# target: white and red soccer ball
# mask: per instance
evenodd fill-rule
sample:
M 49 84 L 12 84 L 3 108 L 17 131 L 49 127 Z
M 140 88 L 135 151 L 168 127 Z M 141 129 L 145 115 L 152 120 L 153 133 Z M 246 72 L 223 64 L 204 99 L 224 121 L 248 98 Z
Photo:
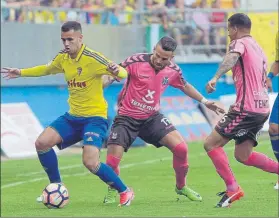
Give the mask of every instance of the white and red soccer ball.
M 51 209 L 59 208 L 63 208 L 64 206 L 68 204 L 69 200 L 69 194 L 67 189 L 63 184 L 57 183 L 51 183 L 47 186 L 46 186 L 42 193 L 42 203 L 47 207 Z

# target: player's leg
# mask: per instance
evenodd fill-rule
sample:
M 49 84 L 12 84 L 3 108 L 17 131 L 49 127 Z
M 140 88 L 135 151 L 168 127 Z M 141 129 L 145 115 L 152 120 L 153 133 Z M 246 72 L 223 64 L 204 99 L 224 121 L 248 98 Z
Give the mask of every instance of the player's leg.
M 230 205 L 234 201 L 238 200 L 239 198 L 244 196 L 244 193 L 238 184 L 231 169 L 229 165 L 229 161 L 225 151 L 224 152 L 223 146 L 227 144 L 230 140 L 234 138 L 235 134 L 237 134 L 240 129 L 237 128 L 242 126 L 239 124 L 246 118 L 246 114 L 244 114 L 234 111 L 230 111 L 229 113 L 225 114 L 221 120 L 218 123 L 215 128 L 212 132 L 206 139 L 204 143 L 204 147 L 208 155 L 212 161 L 215 167 L 218 174 L 224 181 L 226 185 L 226 191 L 217 194 L 222 197 L 216 207 L 226 207 Z
M 99 161 L 99 148 L 95 144 L 93 145 L 94 146 L 86 144 L 88 145 L 84 145 L 83 152 L 83 163 L 88 170 L 92 173 L 98 176 L 102 181 L 111 186 L 115 189 L 120 193 L 124 192 L 128 190 L 127 186 L 125 185 L 111 167 Z
M 58 183 L 62 182 L 61 179 L 58 167 L 58 163 L 57 156 L 53 148 L 56 144 L 60 150 L 66 148 L 75 143 L 79 141 L 78 134 L 79 136 L 78 130 L 74 129 L 68 120 L 71 118 L 68 113 L 66 113 L 57 119 L 46 128 L 36 141 L 35 144 L 39 159 L 42 165 L 48 176 L 50 183 Z M 41 196 L 37 198 L 38 203 L 42 201 Z
M 119 165 L 122 158 L 124 152 L 124 148 L 122 146 L 114 144 L 109 144 L 107 147 L 107 151 L 106 164 L 110 166 L 118 176 L 120 173 L 120 169 Z M 110 186 L 108 186 L 107 194 L 105 195 L 103 203 L 104 203 L 108 204 L 116 202 L 117 190 Z
M 218 193 L 218 196 L 222 197 L 218 204 L 217 203 L 216 207 L 228 207 L 233 202 L 240 199 L 240 198 L 244 196 L 244 193 L 241 188 L 238 184 L 230 167 L 228 158 L 226 153 L 223 148 L 224 145 L 228 143 L 231 140 L 221 135 L 215 130 L 212 131 L 212 132 L 207 138 L 204 143 L 204 147 L 208 155 L 212 161 L 215 167 L 217 172 L 221 178 L 222 178 L 226 185 L 226 191 Z
M 119 165 L 121 161 L 124 151 L 124 147 L 120 145 L 114 144 L 108 144 L 107 149 L 107 153 L 106 162 L 114 171 L 117 175 L 120 175 L 120 169 Z
M 120 168 L 119 165 L 124 152 L 124 151 L 127 152 L 129 148 L 134 141 L 138 135 L 141 122 L 138 122 L 132 118 L 124 116 L 116 116 L 113 122 L 108 140 L 107 145 L 107 156 L 106 163 L 113 168 L 113 169 L 119 176 L 120 172 Z
M 273 151 L 275 156 L 277 160 L 278 163 L 279 161 L 279 95 L 277 95 L 276 99 L 273 106 L 272 111 L 269 122 L 269 133 Z M 274 187 L 277 190 L 279 190 L 279 181 L 277 181 Z
M 188 146 L 180 134 L 177 130 L 174 130 L 163 137 L 159 142 L 162 145 L 166 146 L 173 154 L 173 168 L 175 172 L 176 178 L 176 188 L 180 190 L 186 185 L 186 177 L 188 170 L 189 165 L 188 164 Z
M 158 148 L 159 147 L 166 146 L 173 154 L 173 167 L 175 172 L 176 178 L 176 185 L 175 190 L 177 194 L 187 196 L 190 200 L 201 201 L 202 199 L 200 195 L 189 188 L 186 184 L 186 175 L 188 171 L 188 146 L 179 132 L 175 128 L 168 119 L 161 114 L 157 113 L 149 119 L 146 122 L 141 129 L 139 135 L 142 139 L 148 143 L 152 144 Z
M 202 197 L 196 192 L 188 187 L 186 182 L 186 178 L 188 171 L 189 166 L 188 161 L 188 146 L 181 135 L 177 130 L 173 130 L 175 131 L 170 132 L 162 138 L 159 142 L 160 145 L 163 145 L 169 149 L 173 154 L 173 168 L 175 172 L 176 180 L 176 185 L 175 190 L 177 194 L 187 196 L 190 200 L 195 201 L 202 201 Z
M 90 120 L 88 124 L 84 128 L 84 141 L 83 158 L 83 162 L 86 168 L 91 172 L 96 175 L 104 182 L 112 187 L 117 190 L 120 195 L 133 195 L 133 193 L 121 180 L 118 176 L 109 165 L 100 162 L 99 155 L 99 151 L 101 148 L 108 128 L 108 124 L 106 120 L 100 117 L 96 117 L 92 118 L 89 118 Z M 127 202 L 121 203 L 121 205 L 129 206 L 131 199 Z
M 113 122 L 110 133 L 107 143 L 107 157 L 106 162 L 119 176 L 120 170 L 120 169 L 119 165 L 124 152 L 125 151 L 127 152 L 131 144 L 133 143 L 137 136 L 140 123 L 138 123 L 133 119 L 128 117 L 122 116 L 116 116 Z M 116 195 L 116 191 L 110 186 L 109 185 L 108 190 L 108 191 L 104 199 L 104 203 L 114 203 L 115 201 Z M 127 200 L 124 199 L 125 195 L 121 201 L 123 202 Z
M 61 143 L 62 141 L 61 137 L 58 132 L 50 127 L 47 127 L 40 135 L 37 139 L 35 143 L 37 153 L 41 164 L 46 173 L 47 173 L 50 183 L 60 183 L 61 179 L 60 174 L 58 168 L 58 163 L 57 156 L 53 148 L 53 146 L 54 146 Z
M 70 117 L 68 113 L 64 114 L 51 123 L 49 127 L 46 128 L 36 141 L 35 144 L 39 159 L 48 176 L 51 183 L 57 182 L 61 182 L 60 174 L 59 174 L 57 157 L 52 147 L 56 145 L 59 149 L 63 149 L 81 140 L 76 138 L 77 131 L 74 129 L 69 121 Z
M 240 138 L 236 138 L 236 142 L 235 157 L 238 161 L 248 166 L 253 166 L 267 172 L 272 173 L 279 174 L 279 165 L 277 161 L 274 161 L 265 155 L 261 153 L 255 152 L 253 151 L 253 147 L 257 146 L 257 137 L 258 133 L 262 128 L 264 124 L 268 118 L 268 115 L 254 115 L 252 114 L 247 117 L 246 122 L 246 126 L 245 130 L 243 125 L 243 128 L 245 131 Z
M 264 154 L 257 152 L 253 151 L 253 148 L 255 144 L 255 140 L 253 139 L 248 139 L 244 141 L 244 142 L 236 144 L 235 152 L 235 156 L 236 160 L 245 165 L 255 167 L 267 172 L 272 173 L 279 175 L 279 167 L 278 162 L 275 161 L 269 158 Z

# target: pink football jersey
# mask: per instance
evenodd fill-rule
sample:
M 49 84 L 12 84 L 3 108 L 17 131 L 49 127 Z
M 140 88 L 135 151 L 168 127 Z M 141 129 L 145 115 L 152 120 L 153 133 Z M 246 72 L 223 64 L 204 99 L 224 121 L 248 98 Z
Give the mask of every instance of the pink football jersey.
M 128 71 L 128 77 L 120 94 L 118 100 L 118 114 L 131 117 L 137 119 L 146 119 L 155 113 L 160 109 L 160 98 L 162 94 L 169 85 L 182 90 L 186 83 L 182 76 L 182 73 L 179 67 L 175 64 L 171 62 L 168 66 L 158 72 L 152 67 L 150 60 L 151 54 L 136 54 L 128 58 L 120 65 Z
M 232 70 L 233 74 L 233 78 L 235 83 L 237 98 L 235 104 L 233 105 L 233 109 L 238 111 L 242 111 L 258 113 L 263 113 L 261 114 L 269 113 L 269 101 L 268 92 L 266 84 L 267 59 L 262 49 L 254 39 L 250 36 L 246 36 L 242 38 L 235 40 L 230 43 L 229 52 L 236 52 L 241 55 L 237 63 Z

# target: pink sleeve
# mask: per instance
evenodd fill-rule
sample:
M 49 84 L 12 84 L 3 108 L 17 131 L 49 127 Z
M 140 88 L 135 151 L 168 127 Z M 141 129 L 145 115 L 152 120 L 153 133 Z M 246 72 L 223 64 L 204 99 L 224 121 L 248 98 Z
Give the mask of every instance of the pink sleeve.
M 183 77 L 181 70 L 178 72 L 176 72 L 176 77 L 171 80 L 169 84 L 173 87 L 177 88 L 181 90 L 183 90 L 183 89 L 187 83 Z
M 245 51 L 245 47 L 243 43 L 242 42 L 238 40 L 235 40 L 231 42 L 229 46 L 229 52 L 232 53 L 238 53 L 242 56 L 243 55 Z
M 135 72 L 132 71 L 134 71 L 133 67 L 134 68 L 136 62 L 133 60 L 133 56 L 130 57 L 129 56 L 126 60 L 121 63 L 120 62 L 120 66 L 121 66 L 126 69 L 129 75 L 131 75 Z

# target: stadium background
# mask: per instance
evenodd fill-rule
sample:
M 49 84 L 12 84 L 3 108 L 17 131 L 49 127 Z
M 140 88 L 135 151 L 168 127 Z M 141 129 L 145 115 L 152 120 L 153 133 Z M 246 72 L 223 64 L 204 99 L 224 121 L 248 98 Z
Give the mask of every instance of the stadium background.
M 62 47 L 60 39 L 60 25 L 66 20 L 79 20 L 83 26 L 84 42 L 93 49 L 102 53 L 114 61 L 119 62 L 129 55 L 139 52 L 151 52 L 155 42 L 162 36 L 167 34 L 176 38 L 180 42 L 175 60 L 181 68 L 186 79 L 198 89 L 205 97 L 221 101 L 227 107 L 234 99 L 235 91 L 230 73 L 220 79 L 215 93 L 208 95 L 205 91 L 205 84 L 216 71 L 228 44 L 226 36 L 226 21 L 228 16 L 237 11 L 248 13 L 253 23 L 253 29 L 252 34 L 265 50 L 270 64 L 274 61 L 274 47 L 275 35 L 278 30 L 278 0 L 220 0 L 216 2 L 210 0 L 206 1 L 184 0 L 182 4 L 178 4 L 179 1 L 152 1 L 139 0 L 121 1 L 106 0 L 102 1 L 40 0 L 1 0 L 1 67 L 9 66 L 21 68 L 48 63 Z M 58 75 L 39 78 L 23 78 L 7 81 L 1 79 L 1 156 L 20 157 L 34 156 L 35 152 L 33 143 L 40 131 L 58 117 L 68 110 L 67 100 L 68 96 L 67 88 L 62 74 Z M 179 91 L 169 87 L 163 95 L 162 104 L 162 110 L 177 127 L 187 141 L 200 141 L 212 130 L 211 124 L 216 121 L 206 119 L 201 112 L 200 105 L 186 97 Z M 111 122 L 115 114 L 117 95 L 122 88 L 122 84 L 114 84 L 104 90 L 109 107 L 109 118 Z M 274 91 L 278 93 L 278 81 L 274 80 Z M 142 141 L 138 139 L 133 145 L 145 145 Z

